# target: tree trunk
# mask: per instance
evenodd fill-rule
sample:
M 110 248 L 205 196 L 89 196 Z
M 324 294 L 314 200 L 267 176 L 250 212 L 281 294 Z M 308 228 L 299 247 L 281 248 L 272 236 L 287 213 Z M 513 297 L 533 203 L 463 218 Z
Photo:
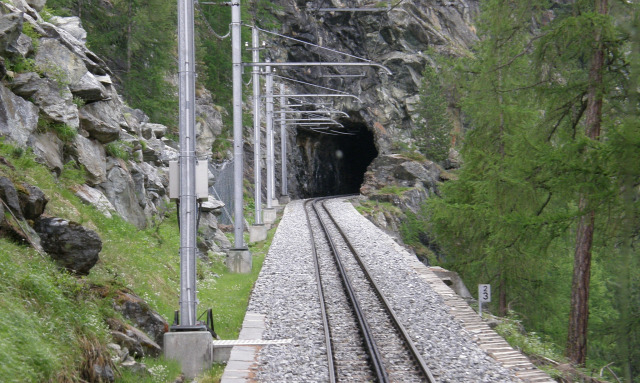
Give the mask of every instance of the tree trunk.
M 508 306 L 507 305 L 506 282 L 503 274 L 502 272 L 499 276 L 499 308 L 498 310 L 499 316 L 504 317 L 507 315 L 507 311 Z
M 594 232 L 595 214 L 593 210 L 586 211 L 589 203 L 587 195 L 580 195 L 579 209 L 586 212 L 579 220 L 577 231 L 575 250 L 568 335 L 566 354 L 573 363 L 582 366 L 586 363 L 588 319 L 589 311 L 588 305 L 591 261 L 591 250 Z M 596 30 L 594 37 L 596 48 L 592 58 L 589 76 L 589 87 L 587 97 L 587 103 L 585 127 L 585 132 L 588 137 L 594 140 L 598 140 L 600 136 L 603 99 L 602 93 L 603 87 L 604 49 L 601 39 L 601 30 Z M 595 11 L 606 16 L 608 10 L 608 0 L 595 0 Z
M 574 259 L 574 264 L 570 311 L 569 326 L 567 348 L 566 352 L 569 359 L 574 363 L 578 365 L 584 365 L 586 360 L 588 313 L 588 307 L 590 276 L 591 258 L 591 248 L 593 237 L 595 213 L 592 211 L 581 217 L 578 226 Z M 586 198 L 582 197 L 580 201 L 580 207 L 586 206 Z
M 130 0 L 128 4 L 128 18 L 126 36 L 126 73 L 129 74 L 131 70 L 132 51 L 131 49 L 132 41 L 131 43 L 132 35 L 133 14 L 132 6 L 132 0 Z

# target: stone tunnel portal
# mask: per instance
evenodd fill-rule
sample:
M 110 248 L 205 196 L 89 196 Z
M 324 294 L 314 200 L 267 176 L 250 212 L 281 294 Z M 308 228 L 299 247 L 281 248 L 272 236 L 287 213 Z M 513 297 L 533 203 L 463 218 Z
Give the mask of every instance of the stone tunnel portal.
M 358 193 L 364 178 L 364 174 L 368 166 L 378 154 L 372 132 L 367 129 L 366 125 L 347 121 L 342 123 L 345 127 L 339 131 L 353 133 L 349 135 L 341 134 L 327 134 L 302 128 L 298 128 L 296 140 L 299 152 L 301 157 L 296 176 L 302 198 Z

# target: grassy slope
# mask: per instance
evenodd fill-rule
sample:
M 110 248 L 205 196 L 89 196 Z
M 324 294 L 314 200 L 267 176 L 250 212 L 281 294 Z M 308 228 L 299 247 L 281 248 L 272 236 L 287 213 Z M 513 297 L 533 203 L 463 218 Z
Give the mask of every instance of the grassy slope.
M 46 213 L 76 221 L 97 232 L 104 242 L 99 262 L 87 277 L 78 278 L 60 270 L 48 258 L 24 246 L 0 238 L 0 374 L 4 381 L 73 381 L 83 376 L 83 366 L 92 360 L 109 357 L 105 345 L 111 340 L 104 319 L 120 316 L 113 311 L 110 293 L 122 288 L 129 288 L 148 301 L 150 305 L 169 321 L 178 305 L 179 285 L 179 261 L 178 257 L 179 237 L 174 206 L 169 206 L 164 218 L 153 223 L 148 229 L 139 230 L 118 217 L 108 219 L 92 207 L 83 205 L 69 188 L 83 181 L 82 171 L 71 167 L 65 170 L 59 179 L 55 179 L 44 167 L 35 163 L 31 156 L 2 143 L 0 147 L 0 154 L 12 163 L 16 170 L 0 164 L 0 174 L 17 181 L 24 181 L 40 187 L 50 199 Z M 235 275 L 227 272 L 221 259 L 200 260 L 198 266 L 200 311 L 213 307 L 216 330 L 224 340 L 235 338 L 239 332 L 251 289 L 259 271 L 268 245 L 262 244 L 252 249 L 254 256 L 254 272 L 250 275 Z M 144 360 L 152 369 L 153 375 L 143 380 L 124 371 L 118 381 L 166 381 L 174 378 L 179 369 L 175 364 L 162 361 Z

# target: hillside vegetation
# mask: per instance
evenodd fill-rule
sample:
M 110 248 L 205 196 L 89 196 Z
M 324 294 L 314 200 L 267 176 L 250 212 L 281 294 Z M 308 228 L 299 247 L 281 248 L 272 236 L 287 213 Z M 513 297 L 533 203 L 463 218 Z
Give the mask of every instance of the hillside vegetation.
M 440 262 L 461 273 L 470 288 L 484 282 L 494 285 L 493 310 L 503 316 L 513 311 L 519 314 L 527 328 L 554 342 L 573 364 L 588 367 L 596 377 L 605 365 L 626 382 L 640 382 L 640 259 L 638 252 L 640 221 L 640 124 L 638 102 L 640 13 L 637 4 L 602 1 L 540 2 L 512 2 L 498 0 L 483 2 L 478 24 L 480 40 L 464 58 L 440 58 L 441 84 L 455 95 L 453 103 L 465 113 L 468 128 L 459 148 L 463 162 L 454 179 L 443 183 L 440 198 L 429 199 L 421 211 L 405 222 L 410 233 L 421 232 L 423 243 L 439 254 Z
M 174 206 L 170 207 L 149 229 L 139 230 L 119 217 L 107 218 L 93 207 L 82 204 L 71 189 L 84 181 L 83 171 L 69 167 L 57 179 L 43 166 L 35 162 L 31 154 L 2 142 L 0 146 L 0 175 L 39 186 L 50 199 L 45 214 L 68 218 L 96 231 L 104 241 L 99 262 L 86 277 L 75 276 L 60 268 L 45 254 L 40 254 L 24 244 L 0 238 L 0 367 L 2 381 L 60 382 L 91 381 L 95 364 L 108 364 L 115 355 L 106 345 L 112 342 L 107 322 L 110 317 L 127 322 L 114 308 L 113 299 L 118 291 L 132 291 L 144 298 L 150 307 L 169 320 L 178 306 L 179 284 L 179 235 Z M 215 329 L 222 339 L 236 339 L 242 322 L 249 294 L 267 248 L 263 243 L 251 249 L 255 256 L 254 271 L 250 276 L 228 273 L 222 259 L 199 260 L 198 268 L 200 311 L 213 307 Z M 174 363 L 146 358 L 145 362 L 151 374 L 138 375 L 121 369 L 119 381 L 141 381 L 164 382 L 172 380 L 180 373 L 180 368 Z

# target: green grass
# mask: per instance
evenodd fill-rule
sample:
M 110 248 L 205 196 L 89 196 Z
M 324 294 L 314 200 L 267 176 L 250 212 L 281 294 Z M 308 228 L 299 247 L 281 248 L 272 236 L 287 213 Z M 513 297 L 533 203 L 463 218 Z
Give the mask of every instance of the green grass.
M 49 131 L 53 132 L 64 142 L 70 142 L 74 140 L 78 133 L 76 129 L 66 124 L 58 122 L 51 121 L 41 116 L 38 121 L 38 130 L 44 132 Z
M 509 317 L 500 318 L 501 322 L 495 329 L 499 334 L 507 340 L 510 345 L 519 349 L 524 353 L 528 355 L 532 355 L 543 356 L 555 360 L 563 360 L 562 354 L 555 344 L 549 342 L 545 342 L 540 336 L 534 332 L 526 333 L 522 331 L 523 328 L 520 321 L 517 318 Z
M 124 383 L 164 383 L 173 381 L 181 372 L 181 368 L 179 362 L 172 360 L 166 360 L 162 358 L 143 358 L 140 362 L 145 364 L 151 374 L 147 375 L 140 374 L 125 370 L 121 372 L 121 377 L 116 381 Z
M 13 166 L 0 165 L 0 175 L 8 177 L 16 183 L 27 182 L 41 188 L 50 199 L 46 213 L 78 222 L 99 234 L 103 242 L 100 260 L 87 277 L 77 277 L 60 270 L 46 255 L 42 256 L 29 248 L 0 238 L 0 361 L 0 375 L 4 381 L 76 381 L 80 377 L 88 359 L 87 349 L 99 350 L 99 356 L 108 359 L 109 355 L 105 345 L 111 341 L 104 320 L 111 317 L 122 319 L 112 308 L 111 298 L 118 289 L 129 288 L 139 295 L 170 322 L 179 304 L 179 236 L 174 203 L 164 207 L 164 212 L 142 231 L 118 217 L 107 218 L 94 208 L 83 204 L 73 193 L 73 186 L 84 182 L 84 169 L 69 162 L 58 180 L 44 167 L 36 163 L 30 150 L 20 150 L 0 140 L 0 155 L 10 161 Z M 236 274 L 228 272 L 222 258 L 198 261 L 198 284 L 199 312 L 213 308 L 215 329 L 223 339 L 236 339 L 240 330 L 252 288 L 257 277 L 275 229 L 271 229 L 268 240 L 250 247 L 253 256 L 253 270 L 251 274 Z M 116 381 L 133 382 L 172 381 L 177 375 L 175 364 L 160 359 L 147 359 L 143 362 L 155 372 L 150 378 L 123 371 Z M 221 376 L 221 367 L 217 366 L 209 376 Z
M 35 60 L 31 58 L 25 58 L 21 56 L 17 56 L 7 61 L 7 69 L 16 73 L 36 72 L 37 68 L 35 64 Z
M 411 187 L 405 187 L 394 185 L 387 185 L 382 188 L 378 190 L 375 191 L 375 194 L 391 194 L 401 196 L 407 191 L 408 191 L 415 188 Z
M 268 233 L 266 240 L 250 245 L 249 249 L 253 257 L 253 265 L 251 274 L 237 274 L 228 272 L 221 259 L 213 260 L 212 271 L 219 273 L 219 278 L 209 282 L 209 287 L 202 289 L 199 299 L 203 302 L 208 302 L 213 311 L 215 330 L 221 339 L 237 339 L 240 330 L 242 325 L 253 285 L 257 279 L 276 230 L 278 226 L 274 226 Z M 203 383 L 218 383 L 224 371 L 225 364 L 214 364 L 212 368 L 204 373 L 199 377 L 198 382 Z M 207 285 L 206 281 L 203 285 Z
M 512 316 L 508 317 L 500 318 L 501 322 L 494 330 L 500 335 L 513 347 L 521 351 L 530 357 L 540 360 L 544 358 L 548 358 L 563 363 L 567 363 L 566 359 L 558 349 L 556 344 L 543 340 L 539 335 L 534 332 L 525 332 L 523 327 L 519 319 Z M 549 364 L 539 364 L 538 367 L 542 369 L 553 378 L 561 378 L 563 374 Z
M 81 369 L 83 357 L 83 342 L 88 340 L 103 352 L 108 338 L 108 331 L 100 314 L 110 310 L 102 302 L 94 297 L 85 280 L 77 278 L 59 270 L 53 262 L 30 249 L 4 240 L 0 240 L 0 361 L 0 376 L 9 381 L 70 381 Z
M 251 274 L 239 274 L 228 272 L 222 259 L 213 259 L 208 272 L 218 274 L 219 278 L 205 277 L 200 281 L 199 296 L 202 308 L 212 308 L 213 312 L 215 329 L 221 339 L 237 339 L 244 317 L 252 289 L 260 271 L 265 257 L 276 229 L 269 230 L 267 240 L 248 246 L 253 258 L 253 265 Z
M 107 154 L 113 157 L 122 159 L 123 160 L 129 160 L 133 148 L 133 144 L 128 142 L 118 140 L 109 143 L 105 145 L 105 149 Z
M 380 213 L 380 212 L 389 214 L 396 215 L 402 214 L 402 211 L 397 207 L 391 203 L 372 200 L 364 200 L 355 205 L 357 211 L 364 215 L 374 215 Z

